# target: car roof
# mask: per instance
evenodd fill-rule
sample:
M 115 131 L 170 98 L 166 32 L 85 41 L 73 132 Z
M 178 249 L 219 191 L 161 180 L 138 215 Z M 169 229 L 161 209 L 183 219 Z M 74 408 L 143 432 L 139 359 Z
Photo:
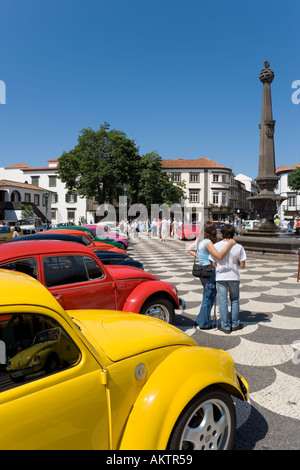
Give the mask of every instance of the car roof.
M 62 308 L 52 295 L 40 282 L 29 276 L 19 272 L 15 272 L 7 270 L 0 269 L 0 281 L 1 289 L 0 306 L 19 305 L 38 305 L 47 307 L 58 312 L 62 313 Z
M 62 233 L 38 232 L 38 233 L 27 235 L 23 235 L 22 237 L 12 238 L 6 241 L 7 242 L 4 243 L 9 244 L 17 242 L 19 243 L 32 240 L 36 241 L 37 240 L 60 240 L 64 241 L 75 242 L 85 245 L 85 244 L 81 237 L 79 236 L 70 235 Z
M 59 240 L 29 240 L 25 241 L 19 241 L 17 244 L 11 243 L 0 244 L 0 261 L 5 259 L 18 257 L 23 256 L 32 256 L 38 254 L 44 254 L 51 253 L 51 254 L 67 252 L 71 253 L 78 252 L 89 255 L 90 256 L 94 256 L 91 249 L 79 243 L 75 243 L 67 242 Z
M 81 230 L 70 228 L 72 229 L 67 228 L 63 227 L 65 228 L 60 228 L 54 229 L 56 228 L 49 230 L 43 232 L 46 233 L 50 233 L 48 234 L 54 233 L 58 234 L 60 233 L 69 235 L 82 236 L 91 239 L 91 238 L 88 232 Z

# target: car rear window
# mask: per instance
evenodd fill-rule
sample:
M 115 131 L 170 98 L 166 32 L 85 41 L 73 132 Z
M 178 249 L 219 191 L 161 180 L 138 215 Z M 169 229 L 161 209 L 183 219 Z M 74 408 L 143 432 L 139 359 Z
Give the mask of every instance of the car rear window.
M 21 272 L 27 274 L 36 279 L 39 279 L 38 272 L 37 260 L 34 258 L 24 258 L 5 263 L 0 265 L 0 268 L 15 271 Z

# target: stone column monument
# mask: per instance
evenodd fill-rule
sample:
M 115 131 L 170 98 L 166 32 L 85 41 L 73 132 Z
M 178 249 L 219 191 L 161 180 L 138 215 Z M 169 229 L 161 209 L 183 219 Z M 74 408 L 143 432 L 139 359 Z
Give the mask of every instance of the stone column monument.
M 279 178 L 275 174 L 274 132 L 275 124 L 272 115 L 271 84 L 274 78 L 274 72 L 269 68 L 270 64 L 265 61 L 264 68 L 258 76 L 263 85 L 262 111 L 261 118 L 261 124 L 259 125 L 260 133 L 259 169 L 257 178 L 255 179 L 259 187 L 260 191 L 258 195 L 248 198 L 253 204 L 260 217 L 260 222 L 256 230 L 262 232 L 273 232 L 277 230 L 274 221 L 274 216 L 278 210 L 278 206 L 285 198 L 275 194 L 274 189 Z

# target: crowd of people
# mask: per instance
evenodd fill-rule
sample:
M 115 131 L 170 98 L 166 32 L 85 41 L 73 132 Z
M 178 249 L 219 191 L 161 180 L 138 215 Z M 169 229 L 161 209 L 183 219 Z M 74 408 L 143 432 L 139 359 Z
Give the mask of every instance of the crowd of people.
M 172 218 L 167 219 L 164 217 L 159 219 L 153 218 L 152 221 L 149 217 L 147 220 L 141 220 L 135 219 L 131 222 L 126 221 L 122 220 L 119 225 L 120 225 L 120 231 L 130 234 L 135 238 L 139 237 L 141 233 L 143 233 L 149 236 L 156 237 L 164 241 L 169 237 L 173 238 L 177 237 L 177 230 L 182 226 L 182 222 Z
M 276 226 L 284 232 L 293 232 L 297 235 L 300 235 L 300 217 L 298 216 L 295 217 L 289 220 L 285 219 L 281 220 L 280 219 L 278 215 L 276 215 L 274 219 L 274 222 Z

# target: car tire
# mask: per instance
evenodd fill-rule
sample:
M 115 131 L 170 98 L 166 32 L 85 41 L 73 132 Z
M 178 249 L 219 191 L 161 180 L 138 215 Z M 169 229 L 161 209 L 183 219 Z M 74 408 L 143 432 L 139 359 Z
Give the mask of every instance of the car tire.
M 228 450 L 232 449 L 234 442 L 236 426 L 236 414 L 234 405 L 231 396 L 222 389 L 218 387 L 209 387 L 201 392 L 190 401 L 179 417 L 172 432 L 168 446 L 168 450 Z
M 154 317 L 164 321 L 167 323 L 173 324 L 175 320 L 175 313 L 173 304 L 167 299 L 161 298 L 152 298 L 146 301 L 141 310 L 140 313 L 144 315 Z

